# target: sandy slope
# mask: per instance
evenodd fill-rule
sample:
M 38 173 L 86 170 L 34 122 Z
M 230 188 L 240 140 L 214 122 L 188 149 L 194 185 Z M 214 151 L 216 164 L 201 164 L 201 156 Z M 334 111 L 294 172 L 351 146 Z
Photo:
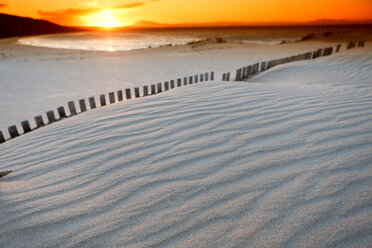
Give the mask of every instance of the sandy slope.
M 0 181 L 0 247 L 368 247 L 372 242 L 372 62 L 372 48 L 368 47 L 312 61 L 282 65 L 260 75 L 248 82 L 220 82 L 200 84 L 155 96 L 131 101 L 99 109 L 49 126 L 3 144 L 0 150 L 0 169 L 16 171 Z
M 226 44 L 213 44 L 192 49 L 191 46 L 183 47 L 174 47 L 113 53 L 41 48 L 31 47 L 13 44 L 11 39 L 0 42 L 0 80 L 2 89 L 0 93 L 0 129 L 7 135 L 8 126 L 16 124 L 21 131 L 20 121 L 29 120 L 33 123 L 34 116 L 43 114 L 46 120 L 45 112 L 61 106 L 66 106 L 68 101 L 91 97 L 117 90 L 147 85 L 201 73 L 212 71 L 216 71 L 216 77 L 221 79 L 223 73 L 257 62 L 299 54 L 328 46 L 334 46 L 339 43 L 316 42 L 316 41 L 276 46 Z

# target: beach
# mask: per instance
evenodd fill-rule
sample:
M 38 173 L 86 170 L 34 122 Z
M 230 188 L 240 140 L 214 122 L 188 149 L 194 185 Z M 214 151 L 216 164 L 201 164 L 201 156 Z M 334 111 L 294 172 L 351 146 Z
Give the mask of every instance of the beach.
M 369 247 L 372 241 L 372 43 L 368 41 L 370 35 L 362 34 L 358 38 L 367 38 L 365 47 L 346 50 L 347 36 L 336 40 L 316 39 L 279 45 L 222 43 L 208 44 L 197 47 L 178 46 L 117 52 L 107 52 L 40 48 L 14 44 L 14 39 L 1 40 L 0 45 L 0 66 L 2 90 L 0 94 L 1 130 L 25 120 L 61 106 L 67 106 L 67 102 L 119 90 L 153 84 L 200 73 L 214 71 L 216 80 L 182 87 L 157 95 L 125 101 L 93 110 L 39 129 L 0 145 L 0 171 L 9 170 L 13 172 L 0 180 L 0 247 Z M 330 56 L 280 65 L 242 81 L 222 81 L 222 74 L 250 64 L 304 53 L 342 43 L 341 51 Z

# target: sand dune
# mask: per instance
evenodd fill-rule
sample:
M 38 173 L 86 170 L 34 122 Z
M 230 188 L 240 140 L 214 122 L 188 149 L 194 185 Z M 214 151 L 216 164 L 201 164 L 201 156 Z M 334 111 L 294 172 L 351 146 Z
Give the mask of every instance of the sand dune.
M 218 82 L 195 85 L 152 97 L 138 99 L 95 110 L 57 123 L 5 143 L 0 151 L 0 169 L 15 171 L 0 181 L 0 247 L 368 247 L 372 242 L 372 167 L 372 48 L 368 47 L 362 50 L 349 51 L 314 61 L 292 63 L 279 66 L 245 82 Z
M 216 78 L 221 79 L 223 73 L 252 63 L 294 55 L 338 44 L 313 41 L 294 44 L 284 44 L 279 47 L 273 46 L 228 44 L 213 44 L 194 49 L 189 46 L 183 47 L 168 47 L 157 49 L 140 50 L 110 53 L 104 52 L 94 52 L 74 50 L 51 49 L 23 46 L 4 41 L 0 41 L 0 80 L 5 91 L 0 91 L 0 115 L 7 118 L 0 118 L 0 129 L 5 135 L 8 127 L 12 125 L 18 125 L 18 129 L 22 130 L 20 122 L 26 120 L 33 120 L 35 116 L 43 114 L 46 121 L 45 112 L 61 106 L 66 106 L 68 101 L 81 99 L 123 89 L 143 86 L 211 71 L 216 71 Z

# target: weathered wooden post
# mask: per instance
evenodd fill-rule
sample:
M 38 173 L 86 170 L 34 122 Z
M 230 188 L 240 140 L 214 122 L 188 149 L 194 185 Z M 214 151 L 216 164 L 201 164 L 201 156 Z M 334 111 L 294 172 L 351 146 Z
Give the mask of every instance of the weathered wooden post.
M 332 54 L 333 52 L 333 47 L 328 47 L 330 48 L 324 48 L 323 52 L 323 56 L 328 56 Z
M 214 72 L 210 72 L 211 74 L 211 81 L 214 81 Z
M 148 86 L 143 86 L 143 96 L 148 96 Z
M 0 144 L 5 142 L 6 141 L 3 135 L 2 131 L 0 131 Z
M 266 62 L 263 62 L 262 61 L 260 70 L 261 72 L 266 70 Z
M 257 64 L 254 64 L 254 70 L 255 74 L 259 72 L 259 63 L 255 63 Z
M 106 101 L 105 94 L 101 94 L 100 97 L 100 101 L 101 107 L 106 105 Z
M 230 72 L 228 72 L 226 77 L 226 81 L 230 81 Z
M 168 91 L 169 89 L 169 83 L 167 80 L 164 84 L 164 91 Z
M 222 77 L 222 81 L 226 81 L 226 73 L 223 73 Z
M 57 111 L 61 120 L 63 118 L 67 118 L 67 116 L 65 110 L 63 106 L 60 107 L 59 108 L 58 106 Z
M 171 89 L 175 88 L 175 82 L 176 81 L 172 80 L 171 79 L 170 84 Z
M 161 93 L 162 91 L 162 83 L 158 83 L 157 86 L 157 93 Z
M 25 134 L 32 131 L 31 126 L 30 128 L 30 124 L 28 120 L 24 120 L 26 121 L 22 121 L 21 124 Z
M 87 109 L 85 99 L 80 99 L 79 102 L 81 113 L 82 113 L 86 111 L 87 111 Z
M 73 116 L 77 114 L 74 102 L 73 101 L 69 101 L 71 102 L 68 102 L 68 105 L 71 116 Z
M 118 90 L 120 91 L 117 91 L 118 101 L 123 101 L 123 94 L 122 90 Z
M 244 67 L 242 69 L 242 79 L 246 79 L 247 77 L 247 69 L 248 68 Z
M 180 78 L 178 79 L 177 80 L 177 87 L 181 87 L 182 86 L 182 82 Z
M 209 73 L 205 73 L 204 76 L 205 81 L 209 81 Z
M 90 97 L 89 99 L 90 107 L 91 109 L 95 109 L 96 107 L 95 98 L 94 97 Z
M 41 115 L 34 117 L 36 124 L 37 128 L 39 128 L 45 126 L 45 124 Z
M 336 48 L 336 53 L 340 51 L 341 45 L 342 44 L 338 44 Z
M 187 77 L 184 77 L 183 80 L 183 84 L 184 86 L 187 85 Z
M 156 93 L 156 85 L 152 84 L 154 85 L 151 85 L 151 95 L 157 94 Z
M 131 91 L 128 87 L 125 91 L 126 93 L 126 98 L 127 100 L 131 99 Z
M 356 42 L 350 41 L 347 46 L 347 49 L 355 48 L 356 44 Z
M 116 103 L 115 102 L 115 93 L 114 92 L 110 92 L 109 94 L 109 98 L 110 104 Z
M 365 41 L 359 41 L 357 45 L 357 47 L 364 47 L 365 45 Z
M 135 93 L 135 98 L 139 98 L 140 96 L 140 91 L 138 87 L 137 87 L 134 89 Z
M 199 74 L 201 75 L 199 76 L 200 82 L 204 82 L 204 75 L 203 74 Z
M 55 115 L 53 110 L 50 110 L 52 111 L 48 111 L 47 114 L 46 112 L 48 120 L 48 124 L 50 124 L 56 122 L 56 120 Z
M 198 75 L 195 75 L 194 78 L 194 82 L 196 83 L 200 82 L 199 81 Z
M 238 69 L 236 72 L 236 76 L 235 81 L 241 81 L 242 78 L 241 77 L 242 69 Z
M 189 76 L 189 84 L 193 84 L 193 76 Z
M 19 136 L 19 134 L 16 126 L 14 125 L 9 127 L 8 128 L 8 129 L 10 136 L 12 139 Z

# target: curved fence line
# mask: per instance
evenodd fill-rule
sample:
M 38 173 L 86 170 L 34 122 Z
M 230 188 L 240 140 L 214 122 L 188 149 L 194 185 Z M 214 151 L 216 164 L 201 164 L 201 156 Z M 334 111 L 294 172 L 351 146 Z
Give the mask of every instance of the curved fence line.
M 235 81 L 241 81 L 246 79 L 256 74 L 270 69 L 278 65 L 298 61 L 305 60 L 309 60 L 318 58 L 322 56 L 328 56 L 332 55 L 334 50 L 337 54 L 341 49 L 341 44 L 338 44 L 335 48 L 331 47 L 323 48 L 310 52 L 305 53 L 293 56 L 257 63 L 237 69 L 235 75 Z M 354 42 L 356 41 L 351 41 L 346 45 L 346 49 L 349 49 L 357 47 L 365 47 L 365 41 Z M 232 72 L 226 72 L 228 73 L 223 73 L 222 77 L 222 81 L 230 81 Z
M 93 96 L 88 98 L 87 103 L 85 98 L 78 101 L 78 105 L 80 109 L 80 112 L 78 112 L 74 101 L 69 101 L 67 104 L 70 115 L 67 114 L 64 106 L 57 107 L 57 111 L 58 117 L 56 117 L 54 110 L 47 111 L 46 114 L 47 119 L 45 123 L 42 115 L 35 116 L 34 119 L 36 126 L 35 128 L 31 128 L 30 122 L 27 120 L 21 122 L 23 133 L 19 132 L 15 124 L 7 128 L 10 136 L 10 140 L 45 126 L 62 120 L 85 112 L 91 110 L 111 104 L 126 100 L 154 95 L 188 85 L 210 81 L 214 81 L 215 77 L 215 71 L 200 74 L 177 79 L 144 86 L 143 87 L 127 88 L 124 90 L 119 90 L 116 92 L 109 92 L 107 96 L 104 94 L 99 95 L 98 100 Z M 0 144 L 8 141 L 0 130 Z
M 106 94 L 100 94 L 98 103 L 94 96 L 88 98 L 88 106 L 85 99 L 80 99 L 78 102 L 80 108 L 80 112 L 77 111 L 74 101 L 69 101 L 67 104 L 70 115 L 67 115 L 64 106 L 57 107 L 58 119 L 55 115 L 54 109 L 46 112 L 47 122 L 44 122 L 42 115 L 35 116 L 34 119 L 36 126 L 35 128 L 31 128 L 30 122 L 27 120 L 21 122 L 23 133 L 19 132 L 15 124 L 7 128 L 11 139 L 18 137 L 45 126 L 59 121 L 94 109 L 125 100 L 129 100 L 133 98 L 139 98 L 157 94 L 184 86 L 209 81 L 214 81 L 215 77 L 215 73 L 213 72 L 202 73 L 202 74 L 185 77 L 174 80 L 167 81 L 163 83 L 151 84 L 150 86 L 136 87 L 134 89 L 128 88 L 123 92 L 123 90 L 108 93 L 108 99 L 106 99 Z M 248 78 L 253 75 L 270 69 L 278 65 L 295 61 L 315 59 L 319 57 L 332 55 L 333 51 L 333 47 L 328 47 L 323 49 L 319 49 L 315 51 L 279 59 L 257 63 L 236 70 L 235 81 L 240 81 Z M 346 49 L 365 46 L 365 41 L 354 42 L 356 41 L 351 41 L 347 44 Z M 231 73 L 227 72 L 222 74 L 222 81 L 230 81 Z M 8 141 L 0 130 L 0 144 Z M 341 44 L 338 44 L 335 49 L 336 54 L 341 48 Z

